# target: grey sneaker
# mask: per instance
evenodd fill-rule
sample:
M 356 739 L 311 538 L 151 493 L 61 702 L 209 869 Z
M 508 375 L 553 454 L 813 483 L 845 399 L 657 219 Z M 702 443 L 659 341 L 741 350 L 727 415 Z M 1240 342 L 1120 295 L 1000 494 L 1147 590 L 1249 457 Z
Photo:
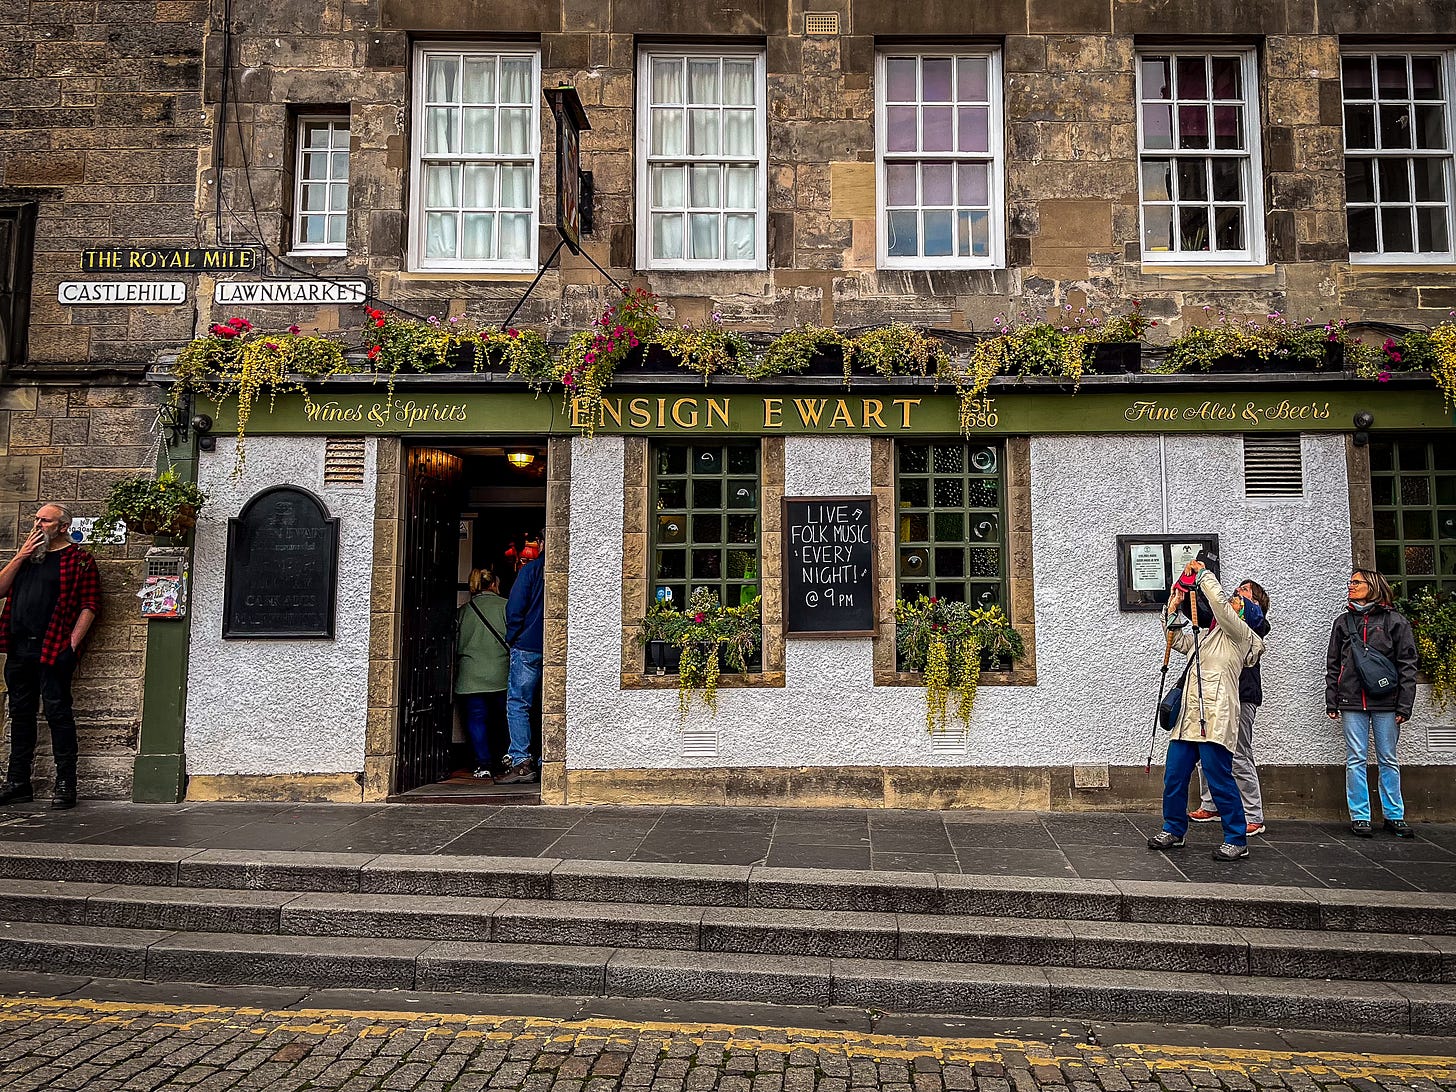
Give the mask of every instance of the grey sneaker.
M 1250 855 L 1247 846 L 1238 846 L 1228 843 L 1222 843 L 1212 851 L 1212 858 L 1217 861 L 1230 862 L 1246 858 Z
M 1166 831 L 1161 831 L 1149 839 L 1147 844 L 1150 849 L 1163 851 L 1184 847 L 1184 839 Z

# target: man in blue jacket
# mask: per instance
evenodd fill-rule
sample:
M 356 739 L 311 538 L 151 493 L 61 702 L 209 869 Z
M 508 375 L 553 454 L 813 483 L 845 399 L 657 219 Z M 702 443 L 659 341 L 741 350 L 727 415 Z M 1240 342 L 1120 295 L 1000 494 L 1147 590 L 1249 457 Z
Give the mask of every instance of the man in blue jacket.
M 542 676 L 544 605 L 544 553 L 528 562 L 521 568 L 511 589 L 506 610 L 506 638 L 511 650 L 506 703 L 509 736 L 508 769 L 495 783 L 507 785 L 540 781 L 540 772 L 531 751 L 532 737 L 530 713 Z

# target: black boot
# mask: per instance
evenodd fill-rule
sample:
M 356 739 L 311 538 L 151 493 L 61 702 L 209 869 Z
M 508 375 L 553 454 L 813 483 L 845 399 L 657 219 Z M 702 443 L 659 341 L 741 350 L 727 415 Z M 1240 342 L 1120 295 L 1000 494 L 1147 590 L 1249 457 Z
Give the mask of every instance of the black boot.
M 33 791 L 31 785 L 27 782 L 18 782 L 8 780 L 0 784 L 0 805 L 29 802 L 33 800 Z
M 57 779 L 51 806 L 53 810 L 67 810 L 77 807 L 77 794 L 75 777 Z

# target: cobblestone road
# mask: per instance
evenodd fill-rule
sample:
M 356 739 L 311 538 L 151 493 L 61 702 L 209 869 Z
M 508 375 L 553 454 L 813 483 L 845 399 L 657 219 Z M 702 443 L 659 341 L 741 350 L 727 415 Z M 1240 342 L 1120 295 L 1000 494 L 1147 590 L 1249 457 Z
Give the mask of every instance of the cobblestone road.
M 1069 1040 L 1052 1044 L 1017 1040 L 919 1038 L 837 1031 L 807 1031 L 716 1025 L 308 1010 L 284 1011 L 205 1005 L 166 1006 L 128 1002 L 0 999 L 0 1087 L 10 1092 L 45 1089 L 293 1092 L 304 1090 L 435 1092 L 510 1089 L 531 1092 L 862 1092 L 1193 1092 L 1206 1088 L 1242 1092 L 1456 1092 L 1456 1058 L 1285 1052 L 1158 1046 L 1096 1046 Z

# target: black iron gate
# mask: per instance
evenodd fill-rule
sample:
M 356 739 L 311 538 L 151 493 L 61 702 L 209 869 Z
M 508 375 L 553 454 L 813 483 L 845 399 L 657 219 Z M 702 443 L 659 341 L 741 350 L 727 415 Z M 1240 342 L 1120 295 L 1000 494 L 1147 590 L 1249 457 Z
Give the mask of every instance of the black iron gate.
M 459 457 L 434 449 L 410 448 L 407 459 L 403 606 L 401 624 L 401 677 L 396 794 L 439 781 L 450 773 L 453 708 L 452 683 L 456 617 L 459 523 L 463 498 L 463 463 Z

